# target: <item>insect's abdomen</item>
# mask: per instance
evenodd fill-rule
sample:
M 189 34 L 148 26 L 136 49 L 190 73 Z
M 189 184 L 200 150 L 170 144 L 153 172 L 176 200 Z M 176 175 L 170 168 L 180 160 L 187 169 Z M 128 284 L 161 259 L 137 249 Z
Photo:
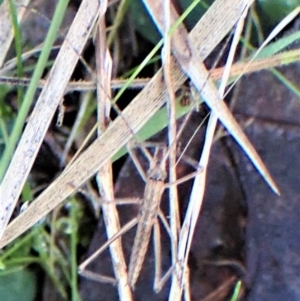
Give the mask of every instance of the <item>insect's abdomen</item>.
M 139 212 L 137 230 L 132 251 L 130 259 L 129 270 L 129 283 L 132 289 L 133 289 L 140 273 L 145 256 L 149 243 L 151 233 L 153 225 L 157 218 L 158 210 L 160 203 L 161 197 L 164 190 L 164 181 L 154 181 L 149 179 L 145 188 L 144 198 Z M 151 184 L 151 181 L 156 182 Z

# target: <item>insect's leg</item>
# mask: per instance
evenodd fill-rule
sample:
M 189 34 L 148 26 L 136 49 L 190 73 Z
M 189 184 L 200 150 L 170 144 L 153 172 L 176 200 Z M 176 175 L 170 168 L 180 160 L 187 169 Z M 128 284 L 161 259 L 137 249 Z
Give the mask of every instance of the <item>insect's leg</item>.
M 100 209 L 99 211 L 100 206 L 104 204 L 109 205 L 118 205 L 137 204 L 141 204 L 141 199 L 137 198 L 120 198 L 113 200 L 105 200 L 92 190 L 91 187 L 87 187 L 87 189 L 80 188 L 76 191 L 81 194 L 89 201 L 93 208 L 95 216 L 99 219 L 99 215 Z
M 158 287 L 158 282 L 160 281 L 161 277 L 161 261 L 162 263 L 161 254 L 161 237 L 159 228 L 159 224 L 157 220 L 156 221 L 154 224 L 153 231 L 153 242 L 154 248 L 155 268 L 155 272 L 154 285 L 154 289 L 155 291 L 159 291 L 161 288 L 162 287 Z
M 186 164 L 192 167 L 196 170 L 197 170 L 202 166 L 200 166 L 198 161 L 184 154 L 180 154 L 179 157 L 178 161 L 179 161 L 183 160 Z
M 166 282 L 172 275 L 176 270 L 175 265 L 172 265 L 162 278 L 161 273 L 161 247 L 160 230 L 158 221 L 155 222 L 154 229 L 154 241 L 155 263 L 155 270 L 154 289 L 157 293 L 160 291 Z M 187 266 L 183 281 L 184 287 L 183 286 L 185 296 L 185 300 L 190 300 L 189 274 L 189 269 Z M 167 221 L 162 211 L 159 209 L 158 215 L 162 223 L 170 238 L 172 238 L 171 230 Z M 174 263 L 179 265 L 179 262 Z M 180 282 L 180 279 L 177 280 Z
M 165 184 L 166 187 L 171 187 L 169 186 L 181 184 L 193 178 L 197 175 L 203 172 L 203 168 L 200 167 L 199 169 L 194 172 L 193 172 L 190 174 L 181 178 L 174 182 L 168 183 Z
M 190 283 L 190 270 L 188 266 L 185 268 L 185 272 L 183 276 L 184 277 L 183 282 L 184 298 L 185 301 L 191 301 Z
M 103 275 L 100 274 L 86 269 L 79 271 L 79 272 L 81 276 L 83 276 L 88 279 L 94 281 L 98 282 L 107 283 L 115 286 L 117 285 L 117 281 L 115 278 Z
M 127 145 L 127 149 L 138 171 L 144 182 L 148 181 L 147 180 L 147 176 L 140 163 L 133 149 L 137 146 L 137 144 L 130 141 Z
M 155 272 L 154 287 L 154 291 L 159 292 L 170 277 L 174 271 L 174 265 L 173 267 L 172 265 L 162 278 L 161 265 L 162 260 L 161 257 L 161 238 L 159 224 L 157 219 L 154 225 L 153 237 L 154 243 L 153 242 L 154 247 L 155 259 Z M 171 240 L 172 238 L 171 230 L 167 221 L 164 215 L 161 210 L 159 210 L 158 215 L 160 217 L 161 221 L 169 236 Z
M 161 273 L 162 275 L 161 266 L 161 261 L 162 263 L 161 254 L 161 238 L 158 220 L 156 220 L 153 230 L 153 239 L 155 258 L 155 271 L 154 286 L 153 288 L 155 292 L 159 292 L 162 288 L 165 283 L 170 277 L 171 276 L 173 271 L 173 267 L 172 266 L 162 278 Z
M 105 276 L 94 273 L 90 271 L 87 271 L 87 266 L 97 257 L 115 240 L 128 231 L 137 224 L 137 218 L 134 218 L 120 229 L 121 230 L 112 237 L 100 248 L 81 264 L 78 268 L 78 272 L 79 274 L 88 278 L 92 280 L 94 280 L 102 282 L 106 282 L 114 284 L 116 284 L 116 280 L 110 277 Z

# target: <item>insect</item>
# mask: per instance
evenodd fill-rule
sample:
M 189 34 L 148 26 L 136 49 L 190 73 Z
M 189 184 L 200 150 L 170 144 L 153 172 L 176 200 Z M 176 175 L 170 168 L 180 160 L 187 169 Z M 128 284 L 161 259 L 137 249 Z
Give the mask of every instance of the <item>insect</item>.
M 134 288 L 143 264 L 146 252 L 149 244 L 150 236 L 153 226 L 157 218 L 162 195 L 165 189 L 165 180 L 167 176 L 166 169 L 166 162 L 165 158 L 166 152 L 166 146 L 155 148 L 154 158 L 150 162 L 150 167 L 145 179 L 146 181 L 146 185 L 142 202 L 137 219 L 137 229 L 130 260 L 128 271 L 129 285 Z M 134 160 L 137 165 L 138 163 L 135 158 Z M 141 175 L 146 176 L 141 173 Z
M 128 269 L 128 283 L 133 290 L 140 274 L 148 247 L 152 230 L 154 225 L 157 221 L 158 216 L 160 216 L 164 225 L 167 229 L 167 232 L 170 232 L 168 228 L 168 223 L 160 212 L 160 206 L 162 195 L 166 187 L 184 182 L 193 177 L 202 170 L 201 168 L 187 176 L 171 184 L 165 182 L 167 177 L 166 166 L 166 161 L 168 153 L 168 148 L 162 144 L 156 144 L 153 157 L 145 147 L 142 148 L 145 155 L 149 161 L 150 166 L 146 175 L 133 150 L 133 146 L 129 146 L 129 152 L 141 176 L 144 180 L 146 184 L 143 197 L 137 217 L 124 226 L 121 231 L 104 244 L 100 249 L 79 266 L 79 273 L 90 278 L 115 284 L 115 281 L 109 280 L 101 276 L 94 277 L 91 272 L 85 271 L 87 266 L 108 247 L 110 243 L 137 224 L 137 228 L 131 253 Z M 154 284 L 155 291 L 159 291 L 164 281 L 165 277 L 162 279 L 155 279 Z

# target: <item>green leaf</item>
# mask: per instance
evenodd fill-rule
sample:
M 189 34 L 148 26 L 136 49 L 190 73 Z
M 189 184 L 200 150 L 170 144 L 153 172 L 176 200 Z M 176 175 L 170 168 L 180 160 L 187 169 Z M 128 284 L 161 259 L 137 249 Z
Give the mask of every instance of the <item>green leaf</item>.
M 288 0 L 290 1 L 284 0 L 259 0 L 258 3 L 264 14 L 265 13 L 268 17 L 268 21 L 274 24 L 280 21 L 299 5 L 300 5 L 300 0 Z
M 1 300 L 10 301 L 34 301 L 36 292 L 37 279 L 35 273 L 29 270 L 30 269 L 21 268 L 7 274 L 0 274 L 0 292 Z

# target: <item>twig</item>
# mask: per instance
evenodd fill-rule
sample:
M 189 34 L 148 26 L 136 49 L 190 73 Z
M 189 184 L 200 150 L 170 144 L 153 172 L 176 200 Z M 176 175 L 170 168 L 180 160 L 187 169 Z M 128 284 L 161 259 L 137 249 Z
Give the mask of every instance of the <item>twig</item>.
M 74 91 L 92 91 L 96 90 L 96 81 L 72 81 L 67 84 L 65 92 L 66 93 Z M 14 86 L 28 86 L 30 83 L 30 78 L 24 78 L 8 77 L 2 76 L 0 79 L 0 83 L 9 85 Z M 150 78 L 137 78 L 130 84 L 129 88 L 135 89 L 142 88 L 150 81 Z M 111 81 L 111 89 L 119 89 L 123 87 L 126 83 L 128 79 L 115 79 Z M 46 80 L 40 80 L 38 86 L 39 88 L 43 88 L 46 84 Z
M 170 148 L 169 161 L 169 182 L 176 182 L 176 153 L 177 149 L 176 144 L 176 119 L 175 96 L 173 82 L 171 74 L 171 37 L 169 33 L 171 26 L 171 19 L 170 0 L 165 0 L 163 7 L 163 18 L 164 22 L 163 33 L 164 45 L 162 51 L 162 56 L 164 80 L 166 84 L 168 99 L 167 103 L 168 113 L 168 143 Z M 178 190 L 176 185 L 172 185 L 169 189 L 170 224 L 171 234 L 171 243 L 172 265 L 175 266 L 177 262 L 177 250 L 178 236 L 180 227 L 179 210 Z M 176 277 L 176 273 L 173 273 L 172 278 Z
M 98 133 L 99 137 L 105 132 L 109 124 L 110 118 L 110 111 L 111 105 L 110 101 L 111 97 L 110 88 L 110 80 L 112 68 L 112 60 L 107 45 L 106 36 L 105 13 L 107 9 L 107 0 L 100 0 L 100 17 L 96 35 L 96 56 L 97 78 L 98 121 Z M 97 174 L 97 181 L 100 194 L 106 202 L 102 206 L 103 215 L 106 228 L 106 232 L 109 239 L 120 231 L 120 225 L 118 213 L 115 204 L 112 204 L 114 196 L 112 168 L 112 164 L 109 159 L 99 170 Z M 113 267 L 118 287 L 119 297 L 121 301 L 128 301 L 132 300 L 132 295 L 130 289 L 127 285 L 128 281 L 125 258 L 122 249 L 121 240 L 119 238 L 110 244 L 110 251 L 112 259 Z

